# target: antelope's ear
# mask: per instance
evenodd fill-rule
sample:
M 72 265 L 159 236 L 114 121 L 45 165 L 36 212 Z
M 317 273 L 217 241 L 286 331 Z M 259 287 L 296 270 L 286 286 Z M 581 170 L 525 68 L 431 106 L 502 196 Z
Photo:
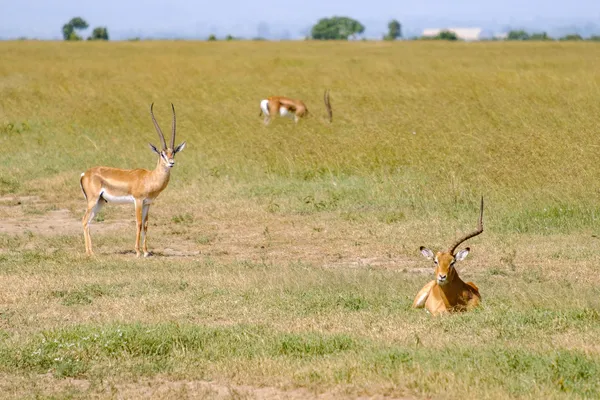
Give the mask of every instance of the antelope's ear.
M 465 259 L 469 253 L 470 249 L 471 248 L 466 248 L 460 251 L 454 256 L 456 262 L 457 261 L 461 261 Z
M 154 145 L 150 143 L 148 143 L 150 148 L 151 148 L 151 150 L 160 155 L 160 153 Z
M 175 150 L 174 149 L 174 154 L 175 154 L 181 151 L 185 148 L 186 143 L 184 140 L 184 142 L 177 146 Z
M 421 254 L 425 257 L 429 259 L 433 259 L 434 258 L 434 254 L 433 253 L 430 249 L 426 248 L 423 246 L 421 246 L 420 249 Z

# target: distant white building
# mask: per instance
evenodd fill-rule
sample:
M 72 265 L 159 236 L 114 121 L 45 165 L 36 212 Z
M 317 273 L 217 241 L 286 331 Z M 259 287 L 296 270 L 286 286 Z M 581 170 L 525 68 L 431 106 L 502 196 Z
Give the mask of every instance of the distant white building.
M 433 37 L 437 36 L 440 32 L 445 31 L 449 31 L 455 33 L 459 39 L 467 41 L 476 41 L 481 39 L 481 35 L 483 30 L 482 28 L 445 28 L 443 29 L 439 28 L 434 29 L 425 29 L 422 34 L 422 36 L 427 37 Z

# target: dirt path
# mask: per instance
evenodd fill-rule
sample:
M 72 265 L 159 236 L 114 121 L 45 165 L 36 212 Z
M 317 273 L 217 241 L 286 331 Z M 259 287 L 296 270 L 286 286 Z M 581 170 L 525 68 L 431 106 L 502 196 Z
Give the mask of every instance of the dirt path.
M 361 230 L 354 231 L 329 220 L 315 220 L 311 217 L 290 215 L 285 216 L 269 214 L 252 208 L 245 208 L 243 214 L 230 215 L 224 209 L 212 214 L 210 218 L 203 216 L 188 222 L 173 222 L 163 209 L 157 209 L 157 217 L 150 220 L 149 236 L 151 255 L 159 257 L 214 257 L 226 262 L 242 260 L 258 262 L 293 262 L 301 260 L 330 268 L 368 268 L 389 269 L 419 273 L 430 273 L 429 268 L 418 268 L 413 259 L 398 254 L 389 254 L 389 247 Z M 55 205 L 35 196 L 0 196 L 0 234 L 15 235 L 31 234 L 42 237 L 82 235 L 81 216 L 67 208 L 56 209 Z M 99 256 L 130 256 L 134 254 L 133 243 L 135 232 L 135 222 L 132 209 L 125 207 L 113 207 L 104 221 L 93 221 L 91 226 L 92 238 L 109 235 L 130 238 L 131 242 L 108 246 L 95 246 L 95 253 Z M 358 237 L 355 241 L 348 240 L 348 234 Z M 360 247 L 355 244 L 356 240 L 360 240 Z M 69 202 L 60 207 L 70 207 Z
M 0 198 L 0 233 L 12 235 L 23 234 L 29 232 L 39 235 L 75 235 L 82 233 L 81 217 L 75 215 L 67 209 L 46 210 L 49 206 L 36 196 L 5 196 Z M 95 223 L 94 226 L 98 232 L 109 232 L 122 229 L 132 223 L 125 220 L 119 220 L 108 223 Z

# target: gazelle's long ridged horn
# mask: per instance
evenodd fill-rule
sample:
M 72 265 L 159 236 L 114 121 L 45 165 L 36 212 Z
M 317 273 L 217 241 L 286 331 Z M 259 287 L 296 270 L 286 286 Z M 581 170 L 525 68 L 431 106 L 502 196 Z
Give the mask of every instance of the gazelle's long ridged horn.
M 329 96 L 329 91 L 327 88 L 324 93 L 324 101 L 328 115 L 329 122 L 332 122 L 332 109 Z
M 172 115 L 173 113 L 172 122 L 172 130 L 171 145 L 171 149 L 173 149 L 175 148 L 175 144 L 176 124 L 176 118 L 175 111 L 173 103 L 171 103 L 172 109 Z
M 459 239 L 450 247 L 448 252 L 453 255 L 455 250 L 459 245 L 465 241 L 482 233 L 483 231 L 483 226 L 482 222 L 483 214 L 483 197 L 482 195 L 481 201 L 480 214 L 478 224 L 478 226 L 476 230 L 468 234 L 467 234 Z
M 160 142 L 161 140 L 162 150 L 166 150 L 167 148 L 165 139 L 161 129 L 156 120 L 153 113 L 153 105 L 154 103 L 151 104 L 150 112 L 152 120 L 152 121 L 159 136 Z

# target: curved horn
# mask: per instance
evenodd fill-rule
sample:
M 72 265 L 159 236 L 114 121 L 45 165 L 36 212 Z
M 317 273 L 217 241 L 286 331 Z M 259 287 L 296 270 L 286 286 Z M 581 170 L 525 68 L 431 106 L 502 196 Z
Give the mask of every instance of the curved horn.
M 162 150 L 166 150 L 166 142 L 163 134 L 160 127 L 157 122 L 154 116 L 153 111 L 153 105 L 154 103 L 151 104 L 150 112 L 152 119 L 153 123 L 158 134 L 161 142 L 162 148 Z
M 482 233 L 483 231 L 483 226 L 482 222 L 483 214 L 483 206 L 484 204 L 483 199 L 483 195 L 481 199 L 480 214 L 478 224 L 478 226 L 476 230 L 468 234 L 467 234 L 459 239 L 450 247 L 448 252 L 453 255 L 455 250 L 459 245 L 465 241 Z
M 329 91 L 327 88 L 324 93 L 324 101 L 328 115 L 329 122 L 332 122 L 332 109 L 329 96 Z
M 175 148 L 175 144 L 176 124 L 176 118 L 175 111 L 173 103 L 171 103 L 172 109 L 173 118 L 172 119 L 172 130 L 171 145 L 171 149 L 173 149 Z

